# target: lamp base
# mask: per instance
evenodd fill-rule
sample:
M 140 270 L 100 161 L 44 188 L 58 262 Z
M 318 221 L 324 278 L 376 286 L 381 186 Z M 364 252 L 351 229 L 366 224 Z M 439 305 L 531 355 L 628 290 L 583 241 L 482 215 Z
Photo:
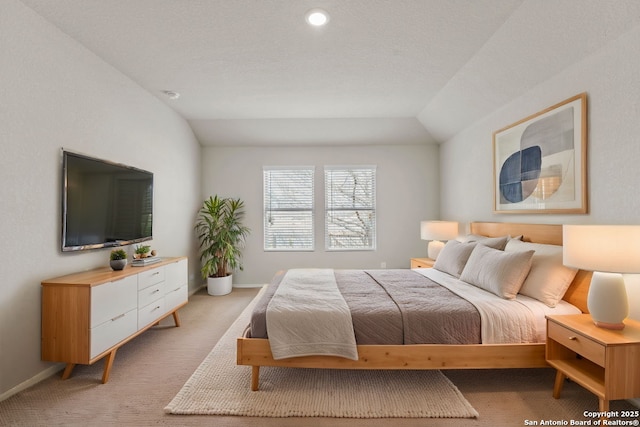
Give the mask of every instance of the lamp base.
M 445 244 L 441 241 L 433 240 L 429 242 L 428 247 L 428 258 L 435 260 L 438 256 Z
M 595 325 L 601 328 L 607 329 L 620 330 L 624 328 L 623 320 L 627 317 L 629 310 L 627 295 L 624 280 L 622 275 L 617 273 L 608 273 L 595 271 L 593 274 L 587 299 L 588 308 Z
M 594 319 L 593 321 L 596 326 L 604 329 L 617 330 L 622 330 L 625 328 L 625 324 L 621 322 L 619 323 L 613 323 L 601 322 Z

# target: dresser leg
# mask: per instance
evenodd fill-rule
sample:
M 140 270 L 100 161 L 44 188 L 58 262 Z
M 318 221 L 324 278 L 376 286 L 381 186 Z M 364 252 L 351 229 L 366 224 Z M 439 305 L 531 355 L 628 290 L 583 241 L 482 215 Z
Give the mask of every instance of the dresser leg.
M 108 379 L 109 379 L 110 371 L 114 361 L 117 349 L 115 349 L 109 353 L 106 357 L 104 369 L 102 378 L 102 382 L 103 384 L 107 383 Z
M 558 370 L 556 374 L 556 375 L 553 392 L 553 397 L 557 399 L 559 398 L 563 388 L 564 382 L 566 378 L 566 377 L 562 372 Z
M 181 325 L 179 316 L 177 310 L 173 312 L 173 316 L 176 327 L 180 327 Z
M 65 380 L 69 378 L 76 364 L 74 363 L 67 363 L 63 373 L 62 376 L 62 380 Z

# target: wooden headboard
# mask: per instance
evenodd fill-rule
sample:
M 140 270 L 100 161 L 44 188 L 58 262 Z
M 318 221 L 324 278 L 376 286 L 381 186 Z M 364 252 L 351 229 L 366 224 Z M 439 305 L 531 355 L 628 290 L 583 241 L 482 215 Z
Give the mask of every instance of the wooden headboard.
M 556 224 L 534 224 L 512 223 L 484 222 L 471 222 L 470 227 L 470 233 L 491 237 L 495 237 L 507 235 L 516 236 L 523 235 L 523 241 L 557 245 L 562 245 L 562 225 Z M 588 313 L 587 302 L 587 296 L 592 274 L 590 271 L 579 270 L 577 274 L 563 298 L 565 300 L 577 307 L 585 313 Z

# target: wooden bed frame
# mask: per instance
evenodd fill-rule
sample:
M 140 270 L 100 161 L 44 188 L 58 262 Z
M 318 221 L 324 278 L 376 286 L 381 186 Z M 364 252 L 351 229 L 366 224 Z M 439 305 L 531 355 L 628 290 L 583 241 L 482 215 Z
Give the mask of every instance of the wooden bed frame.
M 237 365 L 248 365 L 252 367 L 251 390 L 258 391 L 260 366 L 321 368 L 338 369 L 400 369 L 404 370 L 530 368 L 548 367 L 545 358 L 545 343 L 523 344 L 477 344 L 469 345 L 433 344 L 411 345 L 357 345 L 359 358 L 357 361 L 331 356 L 309 356 L 277 360 L 273 359 L 268 340 L 264 339 L 239 337 L 237 341 Z M 522 235 L 524 241 L 562 245 L 562 225 L 474 222 L 469 229 L 472 234 L 494 237 L 506 235 Z M 583 311 L 588 313 L 586 301 L 592 273 L 580 270 L 563 298 Z

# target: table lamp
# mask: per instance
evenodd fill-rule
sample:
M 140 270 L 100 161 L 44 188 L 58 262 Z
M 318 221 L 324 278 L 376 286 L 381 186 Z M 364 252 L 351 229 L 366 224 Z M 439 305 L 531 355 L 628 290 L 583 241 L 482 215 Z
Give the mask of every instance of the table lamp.
M 592 278 L 587 299 L 587 305 L 594 322 L 598 327 L 609 329 L 619 330 L 624 328 L 623 320 L 627 317 L 629 310 L 627 294 L 624 279 L 621 273 L 640 273 L 640 226 L 628 225 L 563 225 L 563 265 L 594 272 Z
M 428 257 L 435 260 L 441 250 L 444 246 L 443 240 L 451 240 L 458 236 L 458 222 L 450 221 L 421 221 L 421 239 L 430 241 L 428 245 Z

